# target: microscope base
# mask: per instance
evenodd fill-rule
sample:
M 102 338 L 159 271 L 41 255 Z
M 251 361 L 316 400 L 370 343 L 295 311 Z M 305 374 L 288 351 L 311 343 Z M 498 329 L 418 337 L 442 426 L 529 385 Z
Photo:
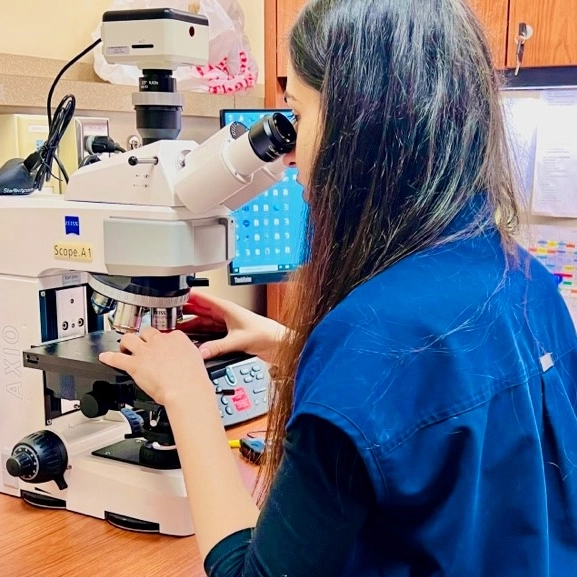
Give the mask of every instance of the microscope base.
M 46 509 L 66 509 L 66 502 L 60 499 L 45 495 L 22 490 L 20 496 L 25 503 L 34 507 Z
M 168 535 L 187 536 L 194 533 L 182 471 L 178 469 L 168 470 L 159 470 L 95 456 L 93 452 L 122 441 L 131 428 L 120 413 L 110 412 L 104 417 L 97 419 L 87 419 L 78 413 L 63 416 L 53 423 L 53 431 L 65 445 L 68 457 L 64 477 L 65 484 L 59 486 L 55 480 L 40 483 L 28 482 L 21 478 L 17 479 L 19 494 L 32 505 L 49 508 L 54 506 L 100 519 L 112 519 L 126 518 L 134 520 L 130 528 L 136 531 L 134 522 L 138 522 L 141 528 L 154 526 L 157 532 Z
M 35 486 L 21 481 L 22 497 L 33 506 L 64 508 L 70 511 L 110 521 L 114 525 L 133 530 L 151 531 L 174 536 L 186 536 L 194 534 L 182 473 L 180 470 L 164 471 L 137 467 L 133 465 L 105 459 L 88 454 L 71 459 L 69 474 L 68 487 L 60 492 L 53 482 Z
M 117 408 L 123 403 L 142 410 L 156 410 L 157 406 L 142 390 L 138 389 L 127 375 L 99 362 L 98 356 L 101 351 L 118 350 L 119 336 L 111 331 L 96 331 L 74 338 L 48 342 L 24 351 L 23 364 L 28 371 L 31 384 L 38 375 L 36 387 L 51 402 L 57 398 L 72 405 L 71 412 L 44 419 L 35 418 L 36 425 L 30 430 L 38 432 L 45 429 L 59 437 L 66 449 L 67 461 L 62 464 L 62 472 L 57 481 L 27 482 L 24 475 L 13 477 L 5 471 L 2 478 L 6 479 L 0 491 L 18 495 L 22 492 L 36 505 L 47 506 L 48 499 L 40 500 L 40 495 L 64 502 L 67 510 L 110 521 L 133 530 L 157 531 L 166 535 L 186 536 L 194 533 L 182 471 L 175 467 L 170 457 L 178 458 L 175 451 L 144 451 L 147 459 L 133 457 L 147 442 L 143 439 L 125 438 L 136 434 L 129 421 Z M 257 358 L 244 355 L 232 355 L 206 362 L 206 369 L 214 386 L 215 398 L 224 426 L 236 425 L 266 413 L 270 378 L 265 364 Z M 76 400 L 92 394 L 96 398 L 105 393 L 104 402 L 117 406 L 100 417 L 86 418 L 76 407 Z M 15 447 L 12 443 L 2 450 L 7 459 Z M 121 453 L 131 453 L 131 458 L 118 459 L 117 446 Z M 45 409 L 45 404 L 38 403 L 38 408 Z

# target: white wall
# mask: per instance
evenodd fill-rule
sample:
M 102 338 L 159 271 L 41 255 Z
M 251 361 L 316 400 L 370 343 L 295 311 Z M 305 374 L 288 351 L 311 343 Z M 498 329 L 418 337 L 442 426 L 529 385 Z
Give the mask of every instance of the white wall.
M 251 49 L 259 68 L 259 75 L 258 84 L 264 84 L 264 2 L 267 0 L 238 0 L 239 5 L 242 7 L 245 17 L 245 32 L 251 45 Z
M 2 17 L 0 21 L 0 53 L 18 54 L 68 60 L 91 43 L 90 33 L 98 26 L 101 14 L 110 6 L 110 0 L 2 0 Z
M 102 13 L 110 7 L 112 0 L 1 0 L 0 19 L 0 53 L 16 54 L 49 58 L 67 61 L 92 42 L 91 34 L 98 26 Z M 264 0 L 237 0 L 245 13 L 245 32 L 251 44 L 251 48 L 260 70 L 259 84 L 264 84 Z

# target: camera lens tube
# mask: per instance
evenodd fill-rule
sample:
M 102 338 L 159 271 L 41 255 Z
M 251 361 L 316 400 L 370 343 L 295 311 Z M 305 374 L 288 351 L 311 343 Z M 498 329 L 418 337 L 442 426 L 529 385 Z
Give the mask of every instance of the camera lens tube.
M 170 70 L 144 69 L 143 75 L 139 80 L 139 92 L 133 95 L 133 102 L 136 113 L 136 125 L 145 145 L 163 139 L 176 139 L 181 129 L 182 96 L 176 92 L 176 82 Z

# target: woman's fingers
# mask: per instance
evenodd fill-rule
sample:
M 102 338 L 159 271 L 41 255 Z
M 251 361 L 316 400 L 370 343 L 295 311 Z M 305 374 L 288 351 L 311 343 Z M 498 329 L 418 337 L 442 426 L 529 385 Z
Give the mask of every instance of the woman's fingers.
M 227 328 L 225 323 L 216 321 L 217 320 L 201 317 L 195 317 L 193 318 L 184 320 L 178 323 L 178 329 L 184 332 L 226 332 Z
M 130 373 L 133 368 L 134 360 L 131 355 L 125 353 L 109 352 L 100 353 L 99 358 L 100 362 L 120 370 Z
M 124 335 L 123 335 L 119 343 L 120 351 L 124 353 L 128 353 L 133 354 L 137 352 L 139 348 L 144 344 L 142 340 L 138 334 L 134 333 L 129 333 Z
M 141 340 L 145 342 L 149 342 L 152 338 L 161 333 L 159 330 L 153 327 L 149 326 L 147 326 L 141 331 L 140 332 L 139 336 Z
M 220 318 L 224 317 L 226 313 L 226 308 L 231 302 L 203 293 L 191 291 L 188 298 L 188 302 L 184 305 L 183 310 L 185 314 L 195 314 L 201 316 L 206 316 Z
M 203 359 L 206 360 L 221 356 L 233 352 L 239 352 L 240 350 L 237 343 L 234 338 L 227 336 L 226 337 L 204 342 L 199 344 L 198 348 Z

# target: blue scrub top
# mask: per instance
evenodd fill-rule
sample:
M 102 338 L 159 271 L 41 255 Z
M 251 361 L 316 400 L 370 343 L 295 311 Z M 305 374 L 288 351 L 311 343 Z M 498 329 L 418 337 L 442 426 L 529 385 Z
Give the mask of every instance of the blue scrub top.
M 299 415 L 310 414 L 326 419 L 344 431 L 353 441 L 365 463 L 377 496 L 377 508 L 359 537 L 342 575 L 401 577 L 546 577 L 577 576 L 577 339 L 574 326 L 552 276 L 520 247 L 517 260 L 505 257 L 498 234 L 492 230 L 482 236 L 456 241 L 406 258 L 354 290 L 314 330 L 302 354 L 296 385 L 294 411 L 288 429 Z

